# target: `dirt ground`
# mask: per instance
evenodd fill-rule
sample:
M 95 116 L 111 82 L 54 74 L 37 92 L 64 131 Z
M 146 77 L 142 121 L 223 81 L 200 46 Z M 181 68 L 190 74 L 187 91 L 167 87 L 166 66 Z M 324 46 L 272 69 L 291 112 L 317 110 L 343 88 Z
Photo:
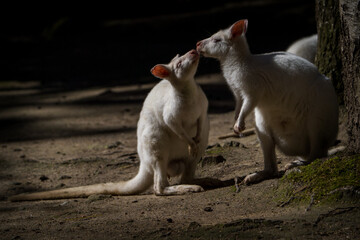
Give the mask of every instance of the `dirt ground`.
M 312 206 L 311 211 L 305 211 L 308 204 L 291 204 L 281 208 L 273 192 L 279 180 L 274 179 L 248 186 L 242 186 L 239 193 L 234 192 L 233 179 L 237 176 L 243 176 L 263 168 L 262 153 L 255 135 L 242 138 L 217 139 L 221 135 L 230 133 L 233 122 L 233 102 L 231 94 L 220 75 L 214 74 L 197 78 L 210 100 L 209 114 L 211 126 L 209 146 L 219 144 L 224 147 L 217 151 L 208 150 L 206 156 L 222 156 L 217 164 L 210 161 L 198 165 L 196 176 L 200 178 L 210 177 L 222 180 L 225 186 L 212 189 L 199 193 L 180 196 L 162 197 L 153 196 L 151 189 L 140 196 L 92 196 L 86 199 L 74 199 L 27 202 L 8 202 L 7 197 L 18 193 L 38 191 L 112 181 L 126 180 L 135 175 L 140 162 L 136 152 L 136 125 L 143 101 L 153 84 L 67 91 L 39 89 L 36 82 L 24 84 L 11 82 L 11 87 L 3 86 L 0 92 L 1 105 L 0 116 L 0 233 L 1 239 L 266 239 L 360 239 L 360 205 L 339 203 Z M 278 164 L 281 171 L 293 158 L 278 153 Z M 345 141 L 345 124 L 341 121 L 339 139 Z M 247 129 L 254 125 L 252 116 L 247 121 Z

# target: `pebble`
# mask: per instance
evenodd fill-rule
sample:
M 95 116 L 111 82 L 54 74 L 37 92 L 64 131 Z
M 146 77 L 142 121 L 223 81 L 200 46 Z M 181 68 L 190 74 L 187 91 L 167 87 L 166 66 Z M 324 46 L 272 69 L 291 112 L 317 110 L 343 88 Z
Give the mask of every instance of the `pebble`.
M 39 178 L 41 181 L 45 181 L 49 179 L 47 176 L 43 175 Z
M 206 165 L 217 164 L 227 161 L 226 160 L 222 155 L 217 155 L 219 156 L 207 156 L 202 159 L 201 164 L 202 167 Z
M 214 210 L 210 207 L 206 207 L 205 206 L 204 211 L 208 212 L 212 212 Z
M 188 230 L 194 230 L 201 227 L 201 223 L 200 225 L 199 223 L 194 221 L 195 222 L 191 222 L 188 227 Z

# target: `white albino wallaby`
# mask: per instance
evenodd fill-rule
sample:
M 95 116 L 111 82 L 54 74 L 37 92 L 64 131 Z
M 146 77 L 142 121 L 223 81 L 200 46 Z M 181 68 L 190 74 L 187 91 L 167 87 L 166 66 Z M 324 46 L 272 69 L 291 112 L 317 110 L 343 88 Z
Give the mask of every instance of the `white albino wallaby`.
M 207 114 L 208 102 L 206 97 L 199 85 L 197 85 L 194 79 L 199 60 L 199 54 L 194 49 L 179 58 L 178 54 L 169 64 L 158 64 L 151 71 L 154 76 L 165 79 L 159 82 L 150 92 L 144 102 L 137 128 L 137 135 L 138 143 L 137 148 L 140 160 L 140 166 L 138 174 L 128 181 L 84 186 L 36 193 L 22 194 L 10 197 L 12 201 L 85 197 L 94 194 L 131 195 L 140 193 L 146 190 L 153 184 L 155 195 L 172 195 L 203 191 L 202 187 L 195 185 L 185 185 L 192 182 L 195 172 L 196 165 L 207 147 L 209 130 L 209 122 Z M 180 176 L 181 185 L 169 186 L 168 177 Z
M 317 34 L 315 34 L 310 36 L 302 38 L 296 41 L 290 45 L 286 51 L 287 52 L 294 54 L 303 58 L 313 63 L 315 62 L 315 58 L 317 49 Z
M 247 176 L 244 180 L 245 183 L 258 182 L 276 176 L 278 172 L 275 151 L 275 145 L 285 154 L 293 156 L 299 156 L 300 160 L 295 161 L 287 165 L 286 169 L 306 164 L 317 158 L 326 156 L 328 148 L 332 145 L 336 138 L 338 129 L 338 107 L 336 94 L 330 80 L 318 72 L 318 70 L 312 63 L 290 53 L 282 52 L 254 55 L 250 52 L 245 35 L 248 25 L 248 20 L 240 20 L 227 29 L 221 30 L 210 37 L 197 43 L 197 50 L 206 57 L 213 57 L 220 61 L 224 76 L 236 99 L 234 132 L 241 133 L 245 128 L 245 118 L 255 109 L 256 130 L 264 156 L 264 170 Z

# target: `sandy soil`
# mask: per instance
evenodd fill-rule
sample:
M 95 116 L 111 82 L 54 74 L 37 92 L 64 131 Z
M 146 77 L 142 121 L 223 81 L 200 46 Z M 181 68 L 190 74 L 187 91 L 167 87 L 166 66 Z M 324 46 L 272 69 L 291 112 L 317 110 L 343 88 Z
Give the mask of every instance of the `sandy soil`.
M 280 208 L 273 191 L 278 182 L 277 178 L 249 186 L 242 186 L 239 193 L 234 193 L 233 180 L 235 176 L 243 176 L 263 168 L 262 153 L 255 135 L 242 138 L 230 138 L 219 140 L 220 135 L 230 133 L 233 122 L 233 102 L 231 94 L 219 75 L 208 75 L 198 79 L 210 101 L 209 113 L 211 125 L 209 145 L 219 144 L 224 147 L 214 151 L 209 150 L 205 156 L 221 156 L 226 160 L 219 163 L 204 162 L 198 165 L 197 174 L 199 178 L 210 177 L 222 180 L 225 186 L 210 189 L 200 193 L 168 197 L 155 197 L 151 190 L 139 196 L 93 196 L 86 199 L 75 199 L 9 203 L 6 198 L 17 193 L 37 191 L 128 179 L 136 174 L 139 164 L 139 160 L 136 151 L 136 125 L 143 100 L 153 84 L 106 88 L 98 88 L 73 91 L 63 91 L 37 88 L 36 83 L 28 86 L 19 85 L 1 92 L 0 129 L 0 239 L 191 239 L 355 239 L 360 237 L 360 214 L 359 205 L 348 205 L 338 204 L 314 206 L 310 211 L 305 211 L 307 204 L 293 204 Z M 285 164 L 294 159 L 278 153 L 279 170 L 284 169 Z M 345 141 L 345 125 L 341 122 L 340 140 Z M 246 120 L 248 129 L 253 126 L 253 116 Z M 237 147 L 231 141 L 241 143 Z

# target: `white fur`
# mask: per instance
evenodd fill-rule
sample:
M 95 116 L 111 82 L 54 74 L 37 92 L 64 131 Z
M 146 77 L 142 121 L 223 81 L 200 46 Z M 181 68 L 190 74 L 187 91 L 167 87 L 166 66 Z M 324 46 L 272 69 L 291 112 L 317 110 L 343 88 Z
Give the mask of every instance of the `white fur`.
M 172 75 L 168 79 L 162 81 L 152 89 L 145 101 L 140 116 L 137 133 L 138 137 L 138 151 L 142 164 L 152 176 L 154 174 L 154 189 L 156 194 L 174 194 L 181 188 L 168 188 L 164 190 L 168 185 L 167 175 L 172 176 L 181 175 L 181 183 L 190 183 L 193 179 L 197 163 L 203 155 L 208 143 L 209 123 L 207 115 L 208 102 L 206 97 L 200 87 L 195 83 L 194 78 L 198 62 L 198 56 L 194 62 L 189 53 L 181 57 L 175 57 L 167 67 L 172 70 Z M 194 191 L 200 190 L 200 186 L 194 186 Z M 190 191 L 188 187 L 186 191 Z
M 141 193 L 154 184 L 154 191 L 156 195 L 165 195 L 184 194 L 188 192 L 198 192 L 203 190 L 200 186 L 183 184 L 181 185 L 169 186 L 168 177 L 181 176 L 180 183 L 191 183 L 195 173 L 196 164 L 204 153 L 208 142 L 209 124 L 207 113 L 208 101 L 200 86 L 195 83 L 194 77 L 198 64 L 199 56 L 194 49 L 181 57 L 177 56 L 167 65 L 161 65 L 171 72 L 167 79 L 160 82 L 151 90 L 144 102 L 138 123 L 137 133 L 138 143 L 137 149 L 140 159 L 140 166 L 138 174 L 132 179 L 124 182 L 108 183 L 43 192 L 17 195 L 10 198 L 11 201 L 83 197 L 95 194 L 131 195 Z
M 332 145 L 337 136 L 338 126 L 338 107 L 336 95 L 330 80 L 318 72 L 317 68 L 312 63 L 290 53 L 282 52 L 255 55 L 251 55 L 244 33 L 233 38 L 231 29 L 236 23 L 228 29 L 219 31 L 209 38 L 203 40 L 197 44 L 197 50 L 205 56 L 217 58 L 220 62 L 224 76 L 236 99 L 235 119 L 234 131 L 239 133 L 245 129 L 245 118 L 255 109 L 255 117 L 257 134 L 264 154 L 264 171 L 248 175 L 245 179 L 245 183 L 257 182 L 275 176 L 278 172 L 275 153 L 275 146 L 288 155 L 301 157 L 304 161 L 291 163 L 285 168 L 290 168 L 300 164 L 308 163 L 316 158 L 326 156 L 328 148 Z
M 296 41 L 290 45 L 286 51 L 301 57 L 313 63 L 315 62 L 315 58 L 317 49 L 317 35 L 315 34 L 310 36 L 302 38 Z

